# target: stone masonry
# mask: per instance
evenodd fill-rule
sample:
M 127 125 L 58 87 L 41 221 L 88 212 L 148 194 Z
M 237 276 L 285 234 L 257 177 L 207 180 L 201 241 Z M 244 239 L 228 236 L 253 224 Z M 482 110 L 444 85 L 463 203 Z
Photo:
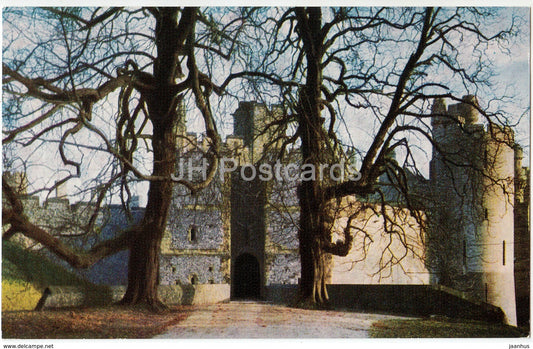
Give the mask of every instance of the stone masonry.
M 346 198 L 337 214 L 335 239 L 342 239 L 341 231 L 350 213 L 357 212 L 353 246 L 347 257 L 332 257 L 330 284 L 440 284 L 466 293 L 502 308 L 509 324 L 516 324 L 514 257 L 518 255 L 516 293 L 524 303 L 526 296 L 524 290 L 529 279 L 529 250 L 523 247 L 529 243 L 529 171 L 521 167 L 521 155 L 514 143 L 512 132 L 507 129 L 484 129 L 474 108 L 475 98 L 466 95 L 464 102 L 446 107 L 444 100 L 437 100 L 433 108 L 432 126 L 435 142 L 429 180 L 408 174 L 415 193 L 424 197 L 425 211 L 419 213 L 428 220 L 428 230 L 421 229 L 418 223 L 398 201 L 387 208 L 399 229 L 393 234 L 384 230 L 377 202 L 353 197 Z M 279 115 L 282 110 L 253 102 L 241 102 L 234 116 L 234 134 L 227 137 L 223 147 L 223 155 L 234 159 L 237 170 L 213 181 L 206 189 L 192 195 L 182 186 L 176 186 L 161 251 L 160 281 L 162 285 L 199 285 L 220 284 L 230 285 L 232 296 L 258 296 L 266 300 L 287 285 L 297 285 L 300 272 L 298 233 L 299 208 L 296 192 L 298 180 L 246 181 L 239 173 L 249 165 L 258 166 L 269 161 L 267 141 L 283 130 L 270 131 L 264 126 Z M 25 196 L 23 201 L 29 216 L 50 230 L 60 232 L 69 221 L 74 235 L 88 213 L 88 204 L 70 205 L 67 199 L 56 198 L 39 205 L 38 198 Z M 136 222 L 142 217 L 143 208 L 133 208 L 133 218 L 129 221 L 119 206 L 110 206 L 100 218 L 101 236 L 63 236 L 80 246 L 88 246 L 111 236 L 118 230 Z M 82 274 L 94 282 L 105 284 L 126 284 L 127 251 L 100 262 Z M 193 165 L 199 168 L 207 143 L 205 139 L 186 131 L 184 124 L 179 127 L 180 137 L 178 159 L 191 159 Z M 298 150 L 290 154 L 288 161 L 298 162 Z

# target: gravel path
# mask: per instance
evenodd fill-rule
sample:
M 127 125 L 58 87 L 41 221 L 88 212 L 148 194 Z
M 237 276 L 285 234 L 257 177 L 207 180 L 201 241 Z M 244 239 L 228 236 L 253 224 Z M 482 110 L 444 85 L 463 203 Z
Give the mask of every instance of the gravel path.
M 394 316 L 336 311 L 318 311 L 298 309 L 258 302 L 231 302 L 229 303 L 200 306 L 185 320 L 155 338 L 365 338 L 369 336 L 368 331 L 374 321 L 384 319 L 398 318 Z

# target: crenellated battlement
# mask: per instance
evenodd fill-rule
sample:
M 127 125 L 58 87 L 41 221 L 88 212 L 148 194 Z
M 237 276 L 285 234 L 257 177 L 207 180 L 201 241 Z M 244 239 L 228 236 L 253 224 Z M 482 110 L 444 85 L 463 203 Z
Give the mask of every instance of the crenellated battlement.
M 432 109 L 432 126 L 436 127 L 440 125 L 444 126 L 453 124 L 468 125 L 479 124 L 479 113 L 478 109 L 479 105 L 477 98 L 471 95 L 464 95 L 461 102 L 447 106 L 446 101 L 442 98 L 435 99 Z

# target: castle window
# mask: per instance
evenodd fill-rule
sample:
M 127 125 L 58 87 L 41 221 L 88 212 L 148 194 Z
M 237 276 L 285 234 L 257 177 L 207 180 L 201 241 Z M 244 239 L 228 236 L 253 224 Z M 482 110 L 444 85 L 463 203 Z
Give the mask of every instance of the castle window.
M 505 267 L 506 261 L 505 263 L 506 257 L 506 242 L 507 241 L 503 240 L 502 247 L 502 262 Z
M 195 285 L 198 284 L 198 278 L 196 274 L 192 274 L 189 276 L 189 280 L 191 285 Z
M 488 220 L 488 210 L 486 207 L 484 210 L 484 216 L 485 218 L 483 219 Z
M 172 273 L 175 274 L 176 272 L 176 266 L 174 265 L 172 265 L 171 268 Z
M 188 234 L 188 238 L 189 242 L 196 242 L 198 237 L 198 231 L 199 229 L 197 225 L 193 224 L 189 227 Z
M 213 272 L 213 266 L 209 266 L 208 269 L 209 272 Z
M 467 263 L 467 255 L 466 240 L 463 240 L 463 266 L 466 267 Z

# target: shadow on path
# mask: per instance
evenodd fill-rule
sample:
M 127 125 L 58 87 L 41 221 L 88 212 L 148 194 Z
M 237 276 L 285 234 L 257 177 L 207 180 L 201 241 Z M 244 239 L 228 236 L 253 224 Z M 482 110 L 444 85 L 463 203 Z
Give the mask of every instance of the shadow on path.
M 401 318 L 396 316 L 336 311 L 322 311 L 298 309 L 261 302 L 245 301 L 200 306 L 184 321 L 155 338 L 369 338 L 368 332 L 373 323 L 379 320 Z

